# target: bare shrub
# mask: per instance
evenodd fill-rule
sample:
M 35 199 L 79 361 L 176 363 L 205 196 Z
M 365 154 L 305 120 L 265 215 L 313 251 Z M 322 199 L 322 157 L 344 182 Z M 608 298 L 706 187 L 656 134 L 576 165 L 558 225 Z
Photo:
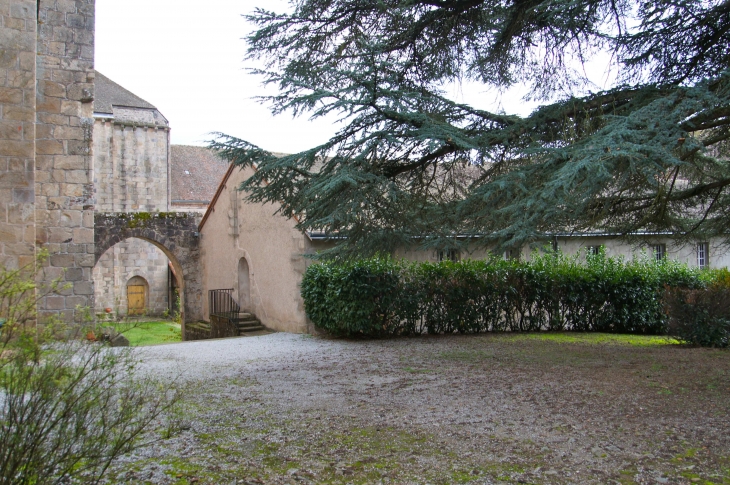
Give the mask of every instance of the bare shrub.
M 0 485 L 45 484 L 64 483 L 73 478 L 84 483 L 98 483 L 114 460 L 138 447 L 171 433 L 166 417 L 177 401 L 177 391 L 162 386 L 150 377 L 141 376 L 135 371 L 136 359 L 128 349 L 120 350 L 72 337 L 86 334 L 86 329 L 79 326 L 68 328 L 52 322 L 40 326 L 35 320 L 35 303 L 40 296 L 58 290 L 58 282 L 50 282 L 43 288 L 35 284 L 37 265 L 19 270 L 0 272 L 0 316 L 4 321 L 0 333 Z

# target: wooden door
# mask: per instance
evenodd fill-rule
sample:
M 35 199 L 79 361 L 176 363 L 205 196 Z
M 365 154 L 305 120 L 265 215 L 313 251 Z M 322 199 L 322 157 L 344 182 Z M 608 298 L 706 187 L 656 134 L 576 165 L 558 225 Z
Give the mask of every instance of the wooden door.
M 131 285 L 127 286 L 128 308 L 128 314 L 135 315 L 143 314 L 146 308 L 145 295 L 145 287 L 141 285 Z

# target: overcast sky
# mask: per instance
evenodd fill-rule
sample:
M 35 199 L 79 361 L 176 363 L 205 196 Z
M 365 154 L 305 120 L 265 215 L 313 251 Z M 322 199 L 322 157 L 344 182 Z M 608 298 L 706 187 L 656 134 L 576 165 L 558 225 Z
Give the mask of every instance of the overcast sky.
M 152 0 L 96 0 L 96 69 L 127 89 L 156 106 L 170 122 L 172 143 L 202 145 L 210 138 L 209 132 L 223 132 L 246 140 L 271 151 L 294 153 L 326 141 L 336 130 L 335 119 L 309 120 L 306 116 L 293 119 L 289 113 L 274 117 L 252 97 L 268 93 L 260 85 L 260 78 L 248 73 L 244 61 L 246 43 L 243 39 L 253 28 L 241 17 L 259 5 L 269 10 L 282 11 L 288 9 L 286 0 Z M 488 109 L 503 109 L 525 115 L 533 106 L 520 101 L 522 93 L 517 89 L 502 101 L 474 86 L 453 87 L 452 98 Z

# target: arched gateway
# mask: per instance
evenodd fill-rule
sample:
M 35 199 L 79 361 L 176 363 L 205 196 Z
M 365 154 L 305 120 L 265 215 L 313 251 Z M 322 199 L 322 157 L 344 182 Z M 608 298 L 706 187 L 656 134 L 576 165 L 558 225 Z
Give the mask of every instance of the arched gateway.
M 178 212 L 163 212 L 155 213 L 140 212 L 136 213 L 94 213 L 95 223 L 94 235 L 95 243 L 95 262 L 111 247 L 127 238 L 137 238 L 150 242 L 163 251 L 170 261 L 179 280 L 183 324 L 182 333 L 185 340 L 185 323 L 202 320 L 202 278 L 200 263 L 200 237 L 197 227 L 202 215 L 196 213 Z

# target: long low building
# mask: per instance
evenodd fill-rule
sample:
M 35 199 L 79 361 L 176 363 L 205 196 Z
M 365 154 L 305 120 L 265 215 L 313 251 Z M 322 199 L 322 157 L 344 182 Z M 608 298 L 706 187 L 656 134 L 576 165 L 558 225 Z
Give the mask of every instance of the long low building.
M 312 260 L 305 256 L 332 247 L 332 241 L 325 234 L 305 233 L 296 228 L 296 222 L 275 213 L 279 207 L 272 204 L 254 204 L 244 201 L 244 195 L 236 189 L 252 173 L 252 169 L 240 170 L 231 166 L 224 176 L 199 226 L 201 235 L 203 283 L 204 290 L 231 289 L 233 298 L 243 311 L 255 314 L 264 325 L 273 330 L 292 332 L 312 332 L 311 324 L 306 317 L 299 287 L 304 272 Z M 700 241 L 692 245 L 678 245 L 669 235 L 657 234 L 636 235 L 641 245 L 627 243 L 610 234 L 587 233 L 578 235 L 557 235 L 545 241 L 550 244 L 569 255 L 582 251 L 597 251 L 602 245 L 608 255 L 630 257 L 640 250 L 650 251 L 653 257 L 676 259 L 691 266 L 708 267 L 728 267 L 730 256 L 725 248 L 710 241 Z M 470 252 L 421 250 L 402 248 L 394 256 L 416 261 L 438 261 L 446 259 L 486 259 L 492 254 L 483 247 Z M 503 255 L 507 258 L 529 258 L 530 248 L 515 248 Z M 209 300 L 204 298 L 203 315 L 210 315 Z

